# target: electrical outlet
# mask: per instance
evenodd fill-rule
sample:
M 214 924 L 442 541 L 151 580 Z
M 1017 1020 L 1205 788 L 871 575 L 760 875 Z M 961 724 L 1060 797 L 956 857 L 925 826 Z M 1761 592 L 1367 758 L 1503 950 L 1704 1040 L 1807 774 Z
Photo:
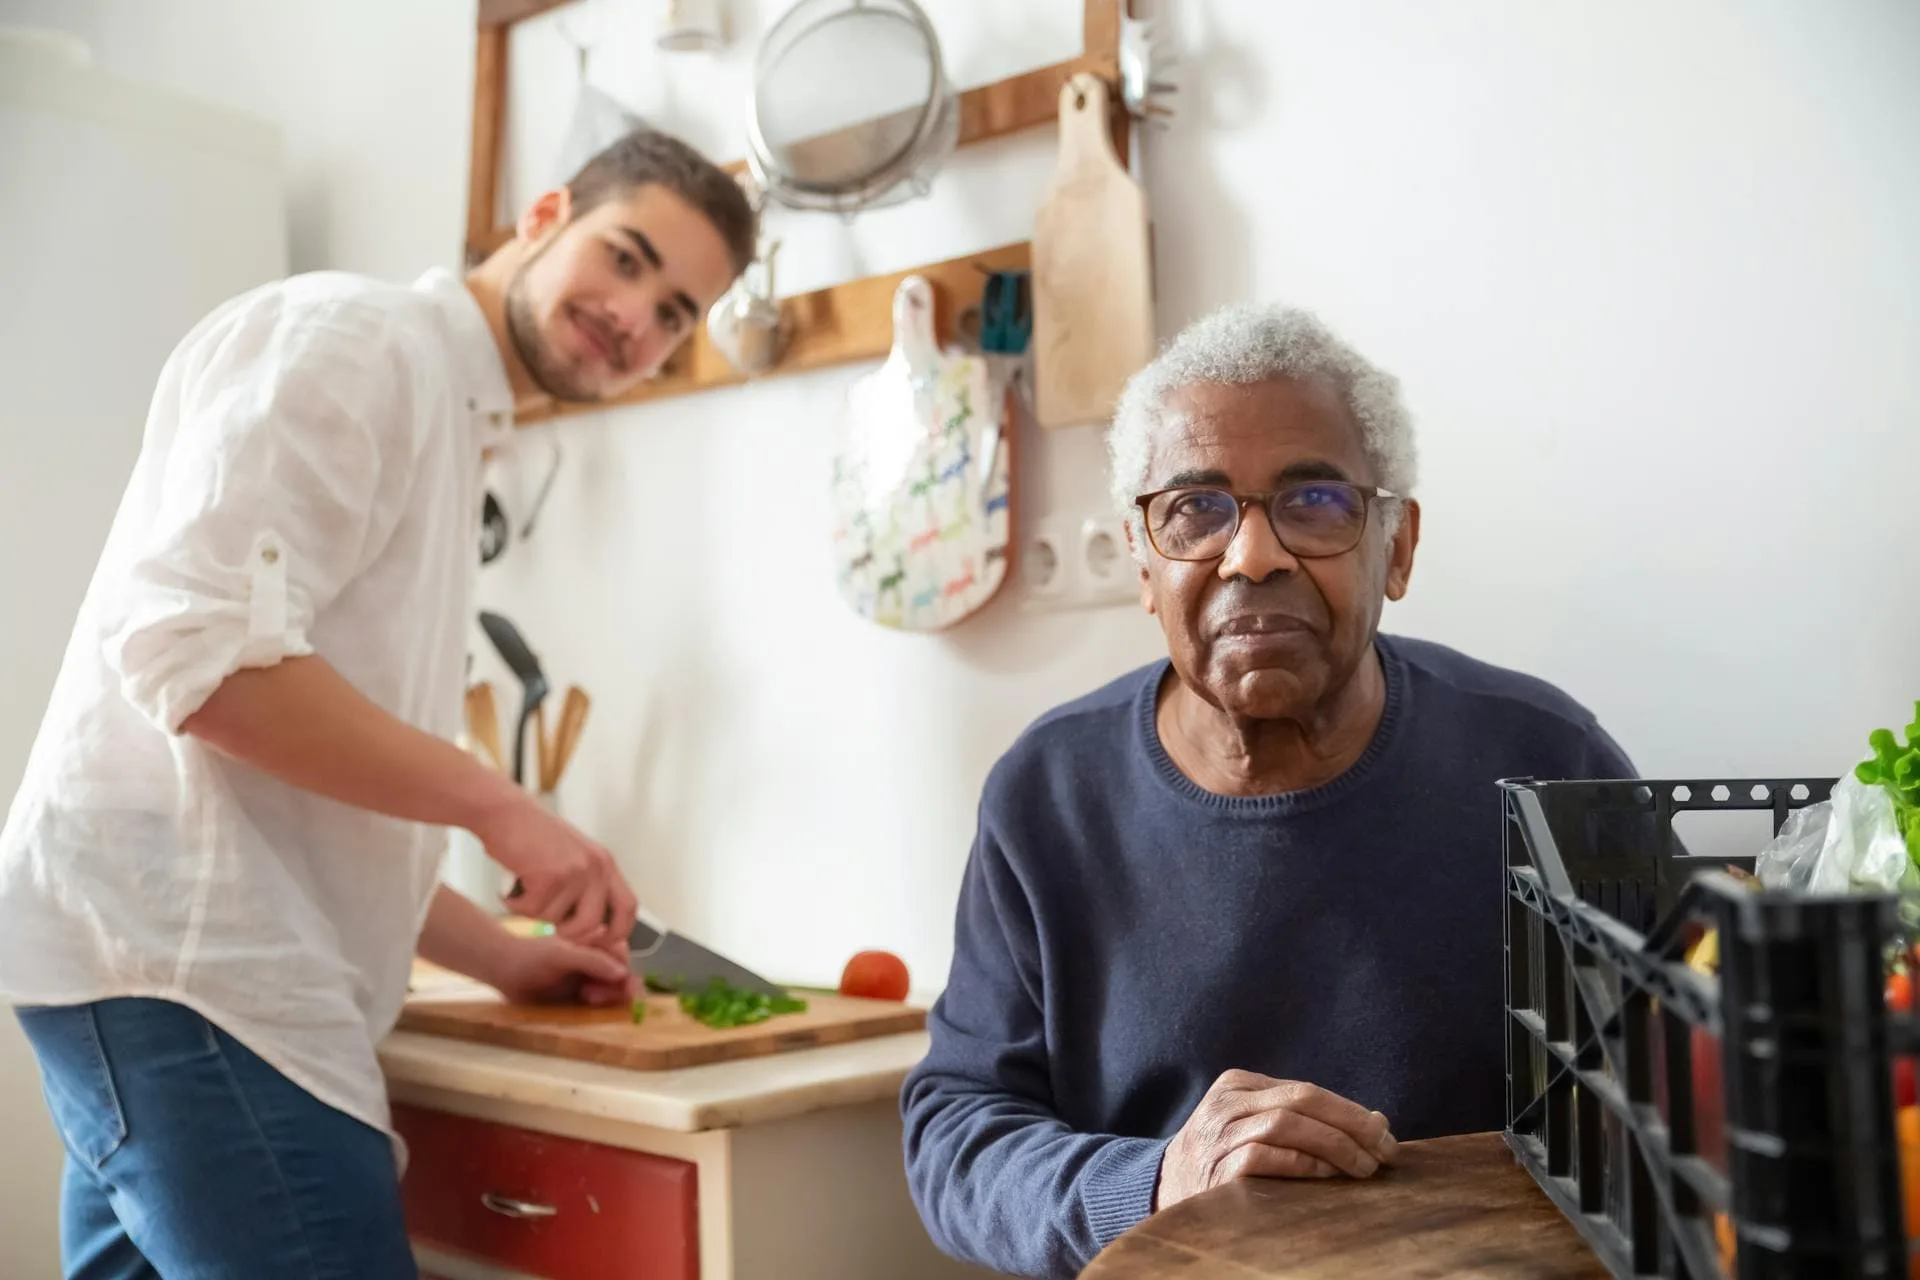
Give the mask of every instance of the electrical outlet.
M 1021 548 L 1022 607 L 1032 610 L 1062 610 L 1108 606 L 1133 602 L 1138 596 L 1138 572 L 1126 543 L 1123 522 L 1110 515 L 1056 515 L 1036 519 Z
M 1080 526 L 1079 561 L 1087 604 L 1125 603 L 1138 597 L 1138 569 L 1127 544 L 1125 530 L 1121 521 L 1109 515 L 1084 519 Z
M 1067 607 L 1073 573 L 1073 552 L 1066 524 L 1055 516 L 1036 521 L 1019 553 L 1018 568 L 1028 602 L 1037 607 L 1058 608 Z

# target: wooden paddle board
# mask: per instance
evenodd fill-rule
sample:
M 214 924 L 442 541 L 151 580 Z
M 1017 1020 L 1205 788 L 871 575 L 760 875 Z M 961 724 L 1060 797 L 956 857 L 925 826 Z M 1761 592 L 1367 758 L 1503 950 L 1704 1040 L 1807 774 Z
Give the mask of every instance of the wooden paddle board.
M 1153 358 L 1154 346 L 1149 226 L 1145 195 L 1114 151 L 1109 126 L 1109 97 L 1104 80 L 1082 72 L 1063 85 L 1059 106 L 1060 152 L 1056 173 L 1038 211 L 1032 242 L 1036 416 L 1042 427 L 1105 424 L 1126 380 Z
M 499 999 L 414 998 L 403 1007 L 397 1029 L 439 1035 L 638 1070 L 667 1070 L 760 1056 L 925 1029 L 926 1010 L 898 1003 L 823 994 L 799 993 L 809 1002 L 806 1012 L 780 1015 L 747 1027 L 716 1029 L 705 1026 L 680 1009 L 675 995 L 649 995 L 645 1020 L 635 1025 L 630 1009 L 511 1005 Z

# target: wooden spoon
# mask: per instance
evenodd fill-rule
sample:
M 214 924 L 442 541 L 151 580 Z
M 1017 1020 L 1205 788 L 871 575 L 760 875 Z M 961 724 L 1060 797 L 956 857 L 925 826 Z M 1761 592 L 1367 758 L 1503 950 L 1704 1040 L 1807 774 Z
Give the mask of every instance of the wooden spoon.
M 494 692 L 490 682 L 482 681 L 468 688 L 465 701 L 467 732 L 471 740 L 480 747 L 496 768 L 505 768 L 505 759 L 500 739 Z
M 564 699 L 555 747 L 553 773 L 555 785 L 569 763 L 576 749 L 591 703 L 587 694 L 579 686 L 569 686 Z

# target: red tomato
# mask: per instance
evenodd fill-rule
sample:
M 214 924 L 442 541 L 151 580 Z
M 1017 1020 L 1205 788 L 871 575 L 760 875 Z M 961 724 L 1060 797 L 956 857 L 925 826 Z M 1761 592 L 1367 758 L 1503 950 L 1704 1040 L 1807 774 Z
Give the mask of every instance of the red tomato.
M 1904 1013 L 1912 1011 L 1913 995 L 1913 983 L 1911 975 L 1904 971 L 1898 971 L 1888 977 L 1885 989 L 1885 997 L 1888 1007 L 1896 1011 Z
M 909 973 L 906 965 L 899 957 L 889 952 L 872 950 L 859 952 L 850 959 L 844 970 L 838 989 L 841 995 L 893 1001 L 905 1001 L 909 991 Z

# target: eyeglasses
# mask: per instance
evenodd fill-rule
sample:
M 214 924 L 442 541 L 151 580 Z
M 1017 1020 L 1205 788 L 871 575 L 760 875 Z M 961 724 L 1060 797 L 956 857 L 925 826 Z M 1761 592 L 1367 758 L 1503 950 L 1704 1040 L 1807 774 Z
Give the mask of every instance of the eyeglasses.
M 1180 486 L 1142 495 L 1134 500 L 1143 513 L 1148 541 L 1161 556 L 1175 561 L 1202 561 L 1223 557 L 1240 528 L 1243 509 L 1249 504 L 1263 504 L 1276 539 L 1284 549 L 1297 558 L 1325 558 L 1341 555 L 1358 545 L 1366 526 L 1372 499 L 1394 500 L 1400 496 L 1382 488 L 1332 481 L 1311 481 L 1286 486 L 1269 493 L 1241 495 L 1213 486 Z

